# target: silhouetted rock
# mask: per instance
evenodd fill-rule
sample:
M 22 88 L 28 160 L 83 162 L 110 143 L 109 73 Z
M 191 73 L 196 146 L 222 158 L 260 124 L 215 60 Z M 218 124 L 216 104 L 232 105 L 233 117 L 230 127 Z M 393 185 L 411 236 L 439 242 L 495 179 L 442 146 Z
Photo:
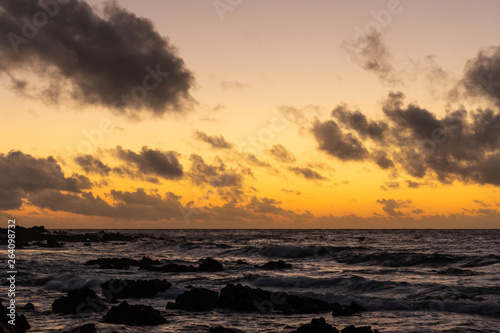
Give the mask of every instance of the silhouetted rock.
M 166 307 L 168 309 L 179 309 L 189 311 L 207 311 L 213 309 L 216 303 L 218 298 L 218 294 L 217 292 L 202 288 L 193 288 L 187 291 L 177 297 L 175 303 L 169 302 Z
M 96 333 L 97 331 L 96 326 L 93 324 L 85 324 L 85 325 L 77 327 L 74 328 L 68 331 L 63 332 L 65 333 Z
M 341 330 L 341 333 L 379 333 L 379 331 L 377 330 L 373 330 L 372 331 L 371 326 L 357 327 L 357 328 L 353 325 L 351 325 Z
M 87 286 L 80 289 L 69 290 L 67 293 L 67 297 L 65 296 L 55 300 L 52 305 L 52 308 L 54 312 L 69 314 L 73 314 L 95 312 L 99 312 L 104 311 L 107 307 L 102 299 L 91 289 Z
M 286 314 L 301 313 L 316 313 L 325 312 L 330 310 L 330 304 L 321 300 L 305 297 L 290 295 L 283 293 L 274 293 L 264 290 L 258 288 L 254 289 L 247 286 L 228 284 L 221 291 L 216 306 L 218 308 L 231 309 L 244 312 L 252 312 L 257 311 L 263 313 L 273 312 L 274 311 Z
M 160 311 L 154 309 L 150 306 L 142 305 L 130 305 L 125 301 L 118 306 L 113 306 L 103 317 L 103 321 L 107 323 L 122 324 L 133 326 L 141 326 L 158 325 L 166 323 L 166 319 L 161 315 Z
M 287 263 L 282 260 L 277 260 L 279 261 L 270 261 L 263 265 L 256 265 L 253 267 L 265 270 L 270 270 L 289 269 L 294 267 L 292 265 Z
M 315 319 L 312 319 L 310 324 L 307 324 L 303 325 L 299 328 L 298 329 L 291 332 L 289 333 L 339 333 L 339 331 L 334 327 L 327 323 L 323 317 Z
M 222 326 L 218 325 L 220 326 L 214 327 L 210 327 L 209 329 L 209 333 L 238 333 L 243 332 L 230 328 L 226 328 Z
M 132 266 L 144 268 L 150 267 L 154 265 L 161 265 L 161 262 L 158 260 L 153 260 L 144 256 L 141 260 L 137 260 L 126 258 L 101 258 L 94 260 L 90 260 L 85 263 L 85 265 L 99 265 L 99 269 L 128 269 Z
M 189 266 L 176 264 L 172 263 L 169 263 L 162 266 L 154 266 L 142 267 L 142 268 L 150 271 L 163 272 L 197 272 L 198 268 L 193 266 Z
M 63 247 L 63 243 L 60 243 L 53 239 L 47 239 L 46 243 L 40 243 L 39 245 L 40 247 L 49 248 L 59 248 Z
M 343 306 L 338 303 L 334 303 L 330 306 L 332 306 L 332 316 L 349 316 L 363 312 L 367 311 L 364 307 L 359 304 L 355 302 L 351 302 L 351 306 Z
M 0 333 L 25 333 L 26 331 L 16 326 L 11 325 L 7 323 L 0 323 Z
M 12 330 L 13 329 L 29 330 L 31 327 L 26 318 L 24 314 L 19 315 L 16 311 L 13 314 L 13 318 L 11 317 L 11 313 L 9 308 L 0 303 L 0 323 L 2 323 L 7 324 L 6 327 L 8 328 L 8 321 L 12 319 L 15 319 L 15 326 L 10 325 Z
M 28 303 L 19 309 L 23 310 L 28 311 L 32 311 L 36 308 L 35 307 L 32 303 L 28 302 Z
M 365 241 L 365 237 L 360 237 L 359 236 L 358 241 Z
M 201 262 L 198 267 L 199 271 L 206 272 L 218 272 L 223 270 L 223 266 L 220 262 L 209 257 L 205 258 L 207 259 L 200 259 Z
M 85 242 L 87 243 L 82 244 L 85 246 L 91 246 L 91 243 Z
M 154 280 L 128 280 L 112 279 L 101 284 L 103 294 L 109 302 L 116 298 L 145 298 L 154 297 L 159 292 L 167 290 L 172 284 L 166 280 L 152 279 Z

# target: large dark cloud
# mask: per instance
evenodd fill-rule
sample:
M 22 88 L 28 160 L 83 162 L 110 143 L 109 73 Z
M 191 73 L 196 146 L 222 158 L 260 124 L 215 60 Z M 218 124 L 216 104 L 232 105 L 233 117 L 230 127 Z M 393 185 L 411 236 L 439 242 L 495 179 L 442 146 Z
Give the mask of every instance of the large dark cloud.
M 312 132 L 318 143 L 320 149 L 344 161 L 355 160 L 362 160 L 367 156 L 368 152 L 360 140 L 356 136 L 351 133 L 343 133 L 335 121 L 331 120 L 324 122 L 317 122 L 313 125 Z
M 135 167 L 139 175 L 151 175 L 161 177 L 167 179 L 174 179 L 182 177 L 183 173 L 183 168 L 178 159 L 178 153 L 171 151 L 165 151 L 150 149 L 146 146 L 142 147 L 141 151 L 137 153 L 130 150 L 124 150 L 121 146 L 117 146 L 114 152 L 118 158 Z
M 496 46 L 494 47 L 485 48 L 480 50 L 475 58 L 471 59 L 466 63 L 464 75 L 460 83 L 466 90 L 469 95 L 478 96 L 482 96 L 492 101 L 500 108 L 500 47 Z
M 106 3 L 103 16 L 99 16 L 90 5 L 81 0 L 52 1 L 22 0 L 1 0 L 0 5 L 0 70 L 11 78 L 13 87 L 26 95 L 33 95 L 34 91 L 41 92 L 45 100 L 58 101 L 64 91 L 80 103 L 107 106 L 130 116 L 137 116 L 143 109 L 158 115 L 168 112 L 181 112 L 191 99 L 189 91 L 194 81 L 193 76 L 168 40 L 160 35 L 150 20 L 139 17 L 119 7 L 113 1 Z M 21 76 L 31 70 L 47 84 L 40 90 L 40 81 L 35 84 L 29 83 Z M 30 31 L 26 26 L 32 25 L 33 17 L 39 26 Z M 122 95 L 137 96 L 128 102 L 122 101 Z M 53 6 L 44 6 L 45 10 L 38 3 L 49 3 Z M 43 17 L 47 18 L 44 25 Z M 66 86 L 72 89 L 67 91 Z
M 222 135 L 216 136 L 212 136 L 208 135 L 205 133 L 200 131 L 196 131 L 195 135 L 196 139 L 200 140 L 209 144 L 214 148 L 219 149 L 230 149 L 234 146 L 232 144 L 226 141 Z
M 500 114 L 498 110 L 480 109 L 469 111 L 462 109 L 448 111 L 445 115 L 439 116 L 414 104 L 405 105 L 403 93 L 390 93 L 382 107 L 384 119 L 377 121 L 369 119 L 358 111 L 351 111 L 344 105 L 338 107 L 331 113 L 334 119 L 318 122 L 313 126 L 312 131 L 319 145 L 320 149 L 341 160 L 354 160 L 375 162 L 381 169 L 390 169 L 392 173 L 401 169 L 413 177 L 422 178 L 426 176 L 434 177 L 445 184 L 455 180 L 500 186 L 500 176 L 496 170 L 500 170 Z
M 75 162 L 87 173 L 90 174 L 94 173 L 103 176 L 108 176 L 112 169 L 112 168 L 105 164 L 99 159 L 91 155 L 85 155 L 79 156 L 75 158 Z
M 216 158 L 215 164 L 207 164 L 202 157 L 193 153 L 190 158 L 191 162 L 191 166 L 189 171 L 189 175 L 193 183 L 197 185 L 209 185 L 216 188 L 232 187 L 237 188 L 241 188 L 243 185 L 243 175 L 235 170 L 226 166 L 220 158 Z
M 78 193 L 91 187 L 91 182 L 87 177 L 76 174 L 70 177 L 66 177 L 62 171 L 61 167 L 53 157 L 41 158 L 37 158 L 19 151 L 12 151 L 5 155 L 0 153 L 0 199 L 0 210 L 17 209 L 22 205 L 22 200 L 30 193 L 35 193 L 43 190 L 48 189 Z
M 407 216 L 407 214 L 402 212 L 400 209 L 403 208 L 409 208 L 413 201 L 409 200 L 397 200 L 391 199 L 385 200 L 387 199 L 383 199 L 381 200 L 377 200 L 377 203 L 383 205 L 383 210 L 390 216 L 394 217 L 398 217 Z

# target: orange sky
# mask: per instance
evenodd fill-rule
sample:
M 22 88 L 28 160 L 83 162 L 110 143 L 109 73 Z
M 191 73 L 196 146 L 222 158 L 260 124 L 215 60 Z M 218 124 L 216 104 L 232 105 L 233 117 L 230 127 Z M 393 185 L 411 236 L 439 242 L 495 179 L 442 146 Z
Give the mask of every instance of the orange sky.
M 0 45 L 0 93 L 1 105 L 0 144 L 0 216 L 16 218 L 21 225 L 44 225 L 49 228 L 498 228 L 500 151 L 500 94 L 500 52 L 494 51 L 499 42 L 500 23 L 495 15 L 500 9 L 498 1 L 441 1 L 373 1 L 355 4 L 342 1 L 243 1 L 236 6 L 227 1 L 144 1 L 118 0 L 116 4 L 81 0 L 67 5 L 61 4 L 33 38 L 22 35 L 22 17 L 45 9 L 34 6 L 31 13 L 19 13 L 10 7 L 0 10 L 2 36 L 14 32 L 26 39 L 15 52 L 8 37 Z M 167 75 L 136 104 L 116 109 L 113 101 L 146 85 L 144 80 L 158 64 Z M 64 19 L 80 15 L 87 10 L 100 25 L 79 26 Z M 490 47 L 485 64 L 479 61 L 479 51 Z M 432 134 L 440 128 L 447 137 L 442 143 Z M 415 150 L 423 162 L 412 165 L 411 155 Z M 453 119 L 461 119 L 462 127 L 451 126 Z M 452 115 L 456 110 L 466 111 L 466 116 Z

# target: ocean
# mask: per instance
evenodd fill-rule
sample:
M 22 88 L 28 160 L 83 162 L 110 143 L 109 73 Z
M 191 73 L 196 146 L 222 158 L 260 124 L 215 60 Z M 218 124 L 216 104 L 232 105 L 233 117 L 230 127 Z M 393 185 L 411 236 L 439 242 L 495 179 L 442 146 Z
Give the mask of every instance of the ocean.
M 83 242 L 66 243 L 63 248 L 44 248 L 33 245 L 16 251 L 17 275 L 17 306 L 30 302 L 35 305 L 35 311 L 23 311 L 32 327 L 29 332 L 57 332 L 87 323 L 95 323 L 99 332 L 208 332 L 209 327 L 221 325 L 249 332 L 290 332 L 314 318 L 323 317 L 339 330 L 347 325 L 368 326 L 383 332 L 500 332 L 500 230 L 112 230 L 128 235 L 141 236 L 126 242 L 97 242 L 85 247 Z M 320 314 L 282 314 L 266 311 L 262 313 L 243 313 L 227 310 L 216 310 L 193 312 L 166 309 L 167 302 L 172 302 L 190 286 L 219 291 L 228 284 L 240 284 L 263 289 L 347 304 L 354 300 L 369 311 L 349 317 L 334 317 L 328 312 Z M 89 286 L 100 295 L 102 282 L 115 278 L 130 279 L 167 279 L 173 286 L 152 298 L 126 299 L 131 304 L 147 304 L 162 312 L 168 323 L 153 327 L 134 327 L 102 323 L 102 313 L 70 315 L 52 313 L 51 306 L 54 300 L 64 295 L 67 290 Z M 201 272 L 169 273 L 149 271 L 133 267 L 126 269 L 102 269 L 94 265 L 84 265 L 87 261 L 100 258 L 127 258 L 140 260 L 144 256 L 167 263 L 196 265 L 200 258 L 212 257 L 225 265 L 222 272 Z M 270 270 L 259 269 L 254 267 L 278 259 L 294 266 L 290 269 Z M 99 232 L 86 230 L 64 230 L 70 234 Z

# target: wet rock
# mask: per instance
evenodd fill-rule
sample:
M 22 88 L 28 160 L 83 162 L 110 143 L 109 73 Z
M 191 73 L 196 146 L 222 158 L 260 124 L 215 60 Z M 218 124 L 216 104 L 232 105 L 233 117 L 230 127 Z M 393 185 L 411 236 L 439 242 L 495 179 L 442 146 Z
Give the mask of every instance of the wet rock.
M 331 325 L 327 323 L 323 317 L 315 319 L 314 320 L 313 318 L 310 324 L 306 324 L 291 332 L 289 333 L 339 333 L 339 332 L 336 328 Z
M 59 242 L 53 239 L 47 239 L 46 243 L 39 243 L 40 248 L 41 247 L 48 248 L 59 248 L 63 247 L 63 243 L 59 243 Z
M 128 280 L 112 279 L 101 284 L 103 295 L 105 295 L 107 300 L 112 301 L 113 299 L 126 298 L 147 298 L 154 297 L 158 292 L 162 292 L 168 289 L 172 284 L 166 280 L 152 279 L 154 280 Z
M 263 265 L 255 265 L 254 267 L 259 269 L 268 270 L 272 270 L 289 269 L 294 267 L 292 265 L 287 263 L 282 260 L 277 260 L 279 261 L 270 261 Z
M 82 245 L 86 246 L 91 246 L 91 243 L 87 242 Z
M 154 266 L 142 267 L 142 268 L 150 271 L 163 272 L 197 272 L 198 270 L 199 269 L 193 266 L 180 265 L 178 264 L 170 263 L 162 266 Z
M 341 333 L 379 333 L 379 331 L 377 330 L 373 330 L 372 331 L 371 326 L 357 327 L 357 328 L 353 325 L 351 325 L 341 330 Z
M 202 288 L 193 288 L 187 291 L 177 297 L 175 303 L 169 302 L 166 307 L 168 309 L 179 309 L 187 311 L 207 311 L 213 309 L 218 299 L 218 294 L 217 292 Z
M 65 333 L 96 333 L 97 331 L 96 326 L 93 324 L 85 324 L 85 325 L 77 327 L 74 328 L 68 331 L 63 332 Z
M 360 237 L 359 236 L 358 241 L 362 242 L 360 241 L 365 241 L 365 237 Z
M 255 312 L 268 313 L 276 311 L 286 314 L 303 313 L 301 314 L 312 313 L 316 313 L 325 312 L 330 310 L 330 304 L 321 300 L 305 297 L 291 295 L 281 292 L 274 293 L 264 290 L 258 288 L 254 289 L 247 286 L 228 284 L 221 291 L 216 306 L 217 308 L 230 309 L 245 312 Z
M 7 323 L 0 323 L 0 333 L 23 333 L 27 332 L 25 330 Z
M 130 305 L 125 301 L 118 306 L 113 306 L 103 317 L 103 321 L 107 323 L 119 324 L 123 324 L 131 326 L 141 326 L 158 325 L 166 323 L 166 319 L 161 315 L 160 311 L 154 309 L 150 306 L 142 305 Z
M 334 303 L 330 306 L 332 306 L 332 316 L 349 316 L 357 314 L 362 312 L 366 312 L 367 311 L 364 307 L 359 304 L 355 302 L 351 302 L 351 306 L 343 306 L 338 303 Z
M 90 260 L 85 263 L 85 265 L 99 265 L 99 269 L 128 269 L 132 266 L 144 268 L 147 268 L 154 265 L 161 265 L 161 262 L 158 260 L 153 260 L 144 256 L 141 260 L 137 260 L 126 258 L 101 258 L 94 260 Z
M 223 266 L 220 262 L 209 257 L 205 258 L 207 259 L 200 259 L 201 262 L 198 267 L 199 271 L 206 272 L 218 272 L 223 270 Z
M 28 303 L 19 309 L 27 311 L 33 311 L 35 308 L 34 304 L 33 304 L 30 302 L 28 302 Z
M 10 327 L 7 326 L 13 326 L 9 328 L 15 330 L 12 332 L 17 332 L 16 329 L 21 330 L 29 330 L 31 327 L 26 318 L 24 314 L 19 315 L 16 311 L 14 314 L 14 318 L 10 318 L 10 309 L 6 307 L 2 304 L 0 302 L 0 323 L 6 324 L 6 329 Z M 15 326 L 8 324 L 8 321 L 15 318 Z
M 243 260 L 237 260 L 236 264 L 239 265 L 249 265 L 249 263 Z
M 218 325 L 220 326 L 214 327 L 209 328 L 209 333 L 241 333 L 242 331 L 237 330 L 230 328 L 226 328 L 222 326 Z
M 69 290 L 67 293 L 67 297 L 65 296 L 55 300 L 52 305 L 52 310 L 57 313 L 72 314 L 98 312 L 104 311 L 108 307 L 104 304 L 104 300 L 99 297 L 94 291 L 87 286 L 80 289 Z

